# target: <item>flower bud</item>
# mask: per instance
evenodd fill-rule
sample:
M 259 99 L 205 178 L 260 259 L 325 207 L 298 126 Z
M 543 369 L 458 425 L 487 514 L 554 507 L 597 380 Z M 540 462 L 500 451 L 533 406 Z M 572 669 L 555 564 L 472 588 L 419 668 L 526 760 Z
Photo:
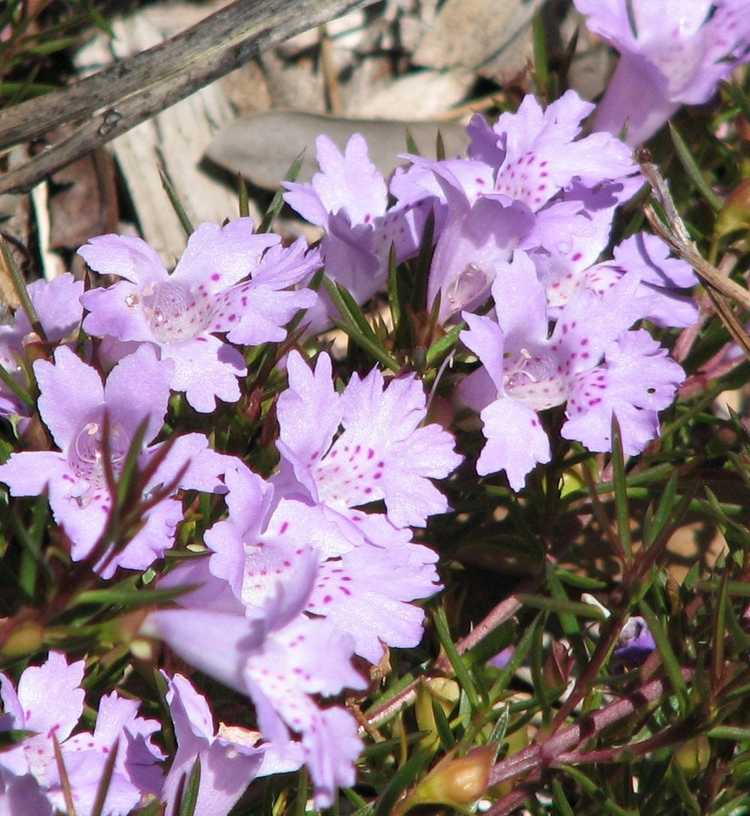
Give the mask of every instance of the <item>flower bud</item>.
M 0 653 L 4 658 L 13 659 L 34 653 L 43 645 L 44 630 L 39 624 L 33 621 L 26 621 L 14 627 L 0 648 Z
M 436 766 L 414 789 L 400 804 L 395 813 L 401 816 L 413 807 L 427 804 L 448 806 L 458 808 L 471 804 L 483 795 L 487 789 L 491 770 L 495 755 L 495 747 L 490 745 L 474 749 L 464 757 L 456 758 L 449 755 L 439 762 Z
M 542 674 L 545 685 L 554 691 L 560 693 L 566 688 L 574 663 L 572 655 L 569 649 L 562 642 L 553 642 L 550 652 L 544 664 Z
M 49 358 L 49 352 L 46 344 L 36 332 L 30 332 L 23 338 L 22 342 L 25 354 L 30 364 L 38 360 L 45 360 Z
M 693 776 L 702 771 L 707 767 L 710 760 L 711 752 L 710 743 L 708 737 L 702 734 L 685 741 L 674 753 L 674 760 L 680 767 L 687 776 Z
M 717 217 L 714 230 L 716 237 L 722 237 L 733 232 L 746 230 L 750 228 L 750 179 L 745 179 L 730 193 Z

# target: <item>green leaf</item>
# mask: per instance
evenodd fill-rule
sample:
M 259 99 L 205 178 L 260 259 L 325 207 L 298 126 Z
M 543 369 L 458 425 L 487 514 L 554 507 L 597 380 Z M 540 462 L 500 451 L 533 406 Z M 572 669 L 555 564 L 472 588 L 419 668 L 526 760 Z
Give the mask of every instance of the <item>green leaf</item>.
M 89 604 L 100 605 L 113 605 L 124 606 L 130 609 L 152 605 L 162 605 L 196 589 L 195 584 L 179 587 L 173 587 L 166 589 L 146 589 L 142 588 L 124 589 L 101 589 L 84 591 L 75 596 L 71 601 L 68 608 L 73 608 Z
M 391 816 L 394 806 L 402 794 L 417 778 L 427 767 L 431 754 L 423 750 L 417 750 L 393 775 L 380 796 L 373 816 Z
M 689 786 L 683 770 L 677 762 L 672 762 L 670 766 L 670 773 L 674 788 L 682 802 L 692 816 L 701 816 L 703 811 L 695 797 L 692 793 Z
M 532 26 L 533 40 L 534 72 L 535 83 L 539 94 L 544 97 L 548 98 L 550 87 L 550 74 L 548 56 L 547 40 L 543 15 L 541 11 L 534 15 Z
M 516 599 L 525 606 L 559 614 L 570 614 L 579 617 L 602 621 L 606 619 L 604 612 L 597 607 L 584 603 L 523 593 L 516 593 Z
M 718 691 L 722 682 L 724 673 L 724 650 L 726 630 L 728 599 L 728 578 L 729 574 L 727 565 L 725 565 L 719 588 L 719 595 L 715 605 L 713 627 L 711 673 L 712 689 Z
M 35 401 L 31 396 L 22 386 L 18 384 L 14 377 L 0 364 L 0 381 L 19 399 L 29 408 L 35 408 Z
M 36 735 L 37 731 L 13 729 L 12 730 L 0 731 L 0 753 L 10 750 L 22 743 L 27 739 Z
M 165 190 L 175 213 L 186 236 L 191 235 L 194 231 L 194 227 L 168 175 L 163 162 L 159 167 L 159 173 L 163 189 Z
M 613 412 L 611 423 L 612 460 L 616 515 L 619 539 L 624 555 L 628 561 L 632 556 L 632 549 L 630 527 L 630 517 L 628 503 L 624 459 L 621 430 L 616 416 Z
M 574 816 L 574 812 L 569 803 L 566 796 L 562 785 L 558 779 L 554 778 L 552 781 L 552 791 L 554 801 L 560 816 Z
M 555 571 L 556 577 L 563 583 L 578 589 L 587 590 L 598 590 L 605 589 L 608 585 L 606 581 L 589 577 L 584 575 L 579 575 L 558 566 Z
M 673 472 L 661 496 L 656 512 L 645 530 L 643 538 L 645 547 L 650 547 L 661 534 L 669 521 L 677 496 L 678 474 Z
M 307 770 L 303 767 L 298 774 L 298 782 L 297 791 L 294 804 L 292 810 L 292 816 L 304 816 L 306 809 L 306 805 L 308 797 L 308 790 L 309 788 Z
M 327 277 L 323 277 L 323 284 L 338 310 L 342 318 L 349 321 L 363 335 L 376 344 L 378 339 L 359 305 L 349 291 L 343 286 Z
M 638 604 L 641 614 L 646 622 L 653 637 L 673 689 L 676 695 L 681 713 L 684 717 L 687 710 L 687 689 L 679 663 L 670 643 L 666 632 L 660 620 L 643 597 Z
M 596 783 L 580 770 L 572 766 L 562 764 L 558 766 L 560 770 L 575 780 L 585 793 L 597 800 L 601 808 L 598 813 L 606 812 L 612 816 L 635 816 L 634 813 L 623 808 L 607 796 L 601 785 Z
M 0 265 L 3 269 L 6 276 L 11 279 L 16 294 L 25 313 L 32 327 L 38 336 L 46 343 L 47 338 L 35 308 L 28 293 L 25 281 L 8 247 L 6 239 L 0 236 Z
M 452 639 L 445 611 L 442 606 L 436 609 L 433 614 L 433 619 L 438 638 L 454 671 L 459 684 L 465 692 L 473 709 L 479 708 L 480 703 L 479 696 L 474 681 L 468 668 L 459 654 Z
M 455 746 L 456 742 L 449 723 L 442 706 L 437 699 L 432 698 L 432 705 L 436 728 L 442 745 L 445 751 L 449 751 Z
M 138 426 L 130 444 L 119 475 L 115 498 L 118 507 L 122 507 L 131 492 L 138 473 L 138 462 L 142 452 L 149 420 L 144 418 Z M 109 455 L 110 437 L 109 433 L 105 433 L 103 447 L 106 460 L 112 461 Z M 110 428 L 105 416 L 105 424 Z
M 723 201 L 711 188 L 679 131 L 671 121 L 668 124 L 672 141 L 679 159 L 688 176 L 710 206 L 716 211 L 720 210 L 723 206 Z
M 396 260 L 395 245 L 392 243 L 389 250 L 388 263 L 388 281 L 387 283 L 389 307 L 395 336 L 398 336 L 400 323 L 402 314 L 401 303 L 401 287 L 399 281 L 399 272 Z
M 457 344 L 459 340 L 460 333 L 466 329 L 465 323 L 460 323 L 449 330 L 445 335 L 437 340 L 428 348 L 425 358 L 425 363 L 427 368 L 435 367 Z
M 417 156 L 421 155 L 417 144 L 409 127 L 407 127 L 405 132 L 406 152 Z
M 432 259 L 435 224 L 434 211 L 431 210 L 426 219 L 423 232 L 418 255 L 414 267 L 414 288 L 412 294 L 412 305 L 415 311 L 420 312 L 426 308 L 427 283 Z
M 237 177 L 238 181 L 238 211 L 240 217 L 249 217 L 249 198 L 247 185 L 242 175 L 239 173 Z
M 490 702 L 494 704 L 510 682 L 518 668 L 522 665 L 531 649 L 534 641 L 536 627 L 540 625 L 543 618 L 542 613 L 538 613 L 532 624 L 526 629 L 513 654 L 509 662 L 501 671 L 497 679 L 490 690 L 489 695 Z
M 444 140 L 442 134 L 442 132 L 438 129 L 436 140 L 436 159 L 439 161 L 444 161 L 446 158 L 446 152 Z
M 273 221 L 279 214 L 284 205 L 283 190 L 279 190 L 274 195 L 270 204 L 257 229 L 258 233 L 267 232 L 270 228 Z M 299 174 L 304 160 L 305 150 L 302 150 L 291 164 L 284 178 L 285 181 L 295 181 Z
M 351 324 L 340 321 L 334 321 L 334 325 L 340 329 L 358 345 L 384 366 L 395 373 L 401 372 L 401 366 L 383 349 L 378 344 L 362 334 L 358 329 Z
M 181 793 L 179 808 L 176 812 L 181 816 L 196 816 L 196 808 L 200 786 L 201 770 L 201 766 L 200 757 L 197 757 L 188 776 Z
M 508 621 L 495 628 L 485 637 L 470 650 L 463 655 L 463 660 L 470 666 L 483 666 L 488 660 L 508 646 L 512 642 L 515 632 L 515 626 L 511 621 Z

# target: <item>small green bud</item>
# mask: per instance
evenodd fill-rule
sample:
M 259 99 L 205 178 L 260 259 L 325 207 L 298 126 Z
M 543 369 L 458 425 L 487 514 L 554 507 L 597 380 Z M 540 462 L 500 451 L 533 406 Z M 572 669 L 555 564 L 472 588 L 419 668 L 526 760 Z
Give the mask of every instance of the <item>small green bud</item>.
M 439 762 L 435 767 L 400 804 L 395 813 L 401 816 L 413 807 L 426 804 L 451 806 L 457 808 L 472 804 L 486 792 L 495 752 L 495 746 L 485 746 L 473 750 L 463 757 L 455 758 L 449 755 Z
M 723 237 L 733 232 L 750 230 L 750 179 L 745 179 L 728 195 L 722 208 L 717 217 L 714 232 L 717 237 Z
M 674 760 L 680 767 L 687 776 L 693 776 L 706 769 L 710 760 L 711 754 L 711 749 L 708 737 L 703 734 L 685 741 L 674 753 Z
M 13 659 L 34 653 L 43 645 L 44 630 L 38 623 L 31 621 L 27 621 L 13 628 L 10 634 L 3 644 L 0 648 L 0 655 L 5 658 Z

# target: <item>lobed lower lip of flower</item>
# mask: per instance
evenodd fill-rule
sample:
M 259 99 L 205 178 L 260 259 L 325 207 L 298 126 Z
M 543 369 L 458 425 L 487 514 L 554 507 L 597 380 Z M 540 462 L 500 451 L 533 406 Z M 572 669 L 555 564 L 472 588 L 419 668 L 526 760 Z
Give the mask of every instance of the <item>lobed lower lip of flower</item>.
M 68 459 L 70 466 L 77 476 L 90 484 L 92 488 L 102 487 L 105 483 L 103 460 L 104 452 L 104 418 L 100 416 L 85 422 L 76 435 L 69 450 Z M 117 474 L 122 466 L 128 451 L 130 441 L 123 427 L 118 422 L 109 422 L 109 437 L 110 459 L 113 471 Z
M 214 311 L 214 305 L 211 301 L 204 285 L 200 285 L 194 289 L 183 283 L 174 281 L 167 281 L 151 285 L 142 291 L 142 307 L 146 315 L 155 338 L 158 342 L 177 342 L 191 339 L 208 327 Z

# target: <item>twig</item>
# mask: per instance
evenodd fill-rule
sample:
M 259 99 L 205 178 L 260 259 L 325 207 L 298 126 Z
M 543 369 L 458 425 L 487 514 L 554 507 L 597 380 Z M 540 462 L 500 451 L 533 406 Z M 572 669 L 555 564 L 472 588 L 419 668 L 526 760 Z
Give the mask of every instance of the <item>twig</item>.
M 639 709 L 649 705 L 670 692 L 671 688 L 668 679 L 658 679 L 649 683 L 622 699 L 602 709 L 584 716 L 578 723 L 560 731 L 545 742 L 532 745 L 495 765 L 490 775 L 490 786 L 542 766 L 547 766 L 557 761 L 559 757 L 587 741 L 606 728 L 626 718 Z M 693 669 L 683 668 L 681 673 L 687 682 L 693 677 Z
M 486 637 L 495 629 L 515 615 L 522 605 L 514 594 L 505 599 L 492 609 L 488 615 L 467 635 L 455 644 L 460 655 L 471 649 Z M 419 676 L 382 705 L 371 711 L 366 715 L 367 721 L 370 725 L 378 725 L 393 716 L 401 709 L 411 704 L 416 700 L 417 691 L 423 679 Z M 446 672 L 451 670 L 450 661 L 443 655 L 436 662 L 429 674 Z M 517 594 L 533 590 L 533 586 L 524 586 L 517 589 Z
M 0 134 L 0 148 L 37 138 L 63 123 L 74 121 L 83 122 L 73 133 L 0 179 L 0 193 L 26 190 L 54 171 L 120 135 L 245 63 L 256 54 L 298 33 L 322 24 L 370 1 L 369 0 L 236 0 L 231 4 L 165 42 L 125 60 L 120 61 L 64 90 L 22 103 L 4 111 Z
M 648 204 L 644 207 L 645 214 L 651 226 L 660 237 L 667 242 L 676 254 L 691 265 L 700 277 L 716 292 L 736 301 L 746 309 L 750 310 L 750 291 L 724 275 L 700 254 L 690 236 L 688 231 L 675 206 L 666 182 L 654 164 L 647 161 L 641 163 L 642 171 L 649 182 L 657 199 L 663 208 L 668 220 L 667 225 L 660 219 L 652 205 Z

